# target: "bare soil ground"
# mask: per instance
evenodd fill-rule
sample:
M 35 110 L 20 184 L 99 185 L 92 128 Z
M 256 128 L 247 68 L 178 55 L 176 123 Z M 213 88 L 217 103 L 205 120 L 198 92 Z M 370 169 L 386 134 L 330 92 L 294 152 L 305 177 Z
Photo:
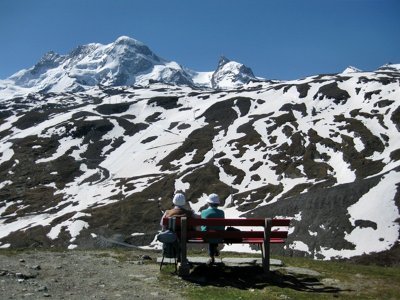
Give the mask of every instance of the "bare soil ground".
M 58 299 L 183 299 L 177 289 L 167 283 L 160 284 L 159 279 L 160 274 L 159 265 L 155 264 L 156 253 L 148 253 L 136 249 L 131 251 L 95 251 L 91 250 L 85 251 L 37 251 L 33 250 L 20 252 L 12 251 L 0 251 L 0 299 L 41 299 L 45 298 Z

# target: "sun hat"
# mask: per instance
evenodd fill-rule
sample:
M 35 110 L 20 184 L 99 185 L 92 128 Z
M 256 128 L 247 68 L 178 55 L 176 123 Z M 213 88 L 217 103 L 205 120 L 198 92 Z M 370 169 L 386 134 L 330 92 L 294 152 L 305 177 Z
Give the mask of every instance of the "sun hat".
M 173 204 L 177 206 L 184 206 L 186 201 L 185 198 L 185 197 L 182 193 L 179 193 L 175 194 L 175 195 L 173 199 Z
M 220 204 L 220 200 L 218 195 L 214 193 L 212 194 L 211 194 L 208 196 L 207 203 L 214 204 L 220 205 L 218 204 Z

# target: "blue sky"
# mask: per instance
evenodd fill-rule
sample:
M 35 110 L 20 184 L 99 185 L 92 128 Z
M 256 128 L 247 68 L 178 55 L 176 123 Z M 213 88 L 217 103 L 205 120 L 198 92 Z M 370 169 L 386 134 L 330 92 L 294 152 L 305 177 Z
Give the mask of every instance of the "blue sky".
M 369 72 L 388 62 L 400 63 L 400 0 L 394 0 L 203 0 L 199 1 L 185 0 L 67 0 L 0 0 L 0 78 L 4 79 L 19 70 L 33 66 L 45 53 L 51 50 L 61 54 L 66 54 L 78 45 L 96 42 L 106 44 L 112 42 L 121 35 L 126 35 L 146 43 L 158 56 L 175 61 L 188 68 L 198 71 L 210 71 L 215 69 L 221 55 L 245 64 L 258 76 L 270 79 L 296 79 L 311 75 L 342 72 L 349 64 Z

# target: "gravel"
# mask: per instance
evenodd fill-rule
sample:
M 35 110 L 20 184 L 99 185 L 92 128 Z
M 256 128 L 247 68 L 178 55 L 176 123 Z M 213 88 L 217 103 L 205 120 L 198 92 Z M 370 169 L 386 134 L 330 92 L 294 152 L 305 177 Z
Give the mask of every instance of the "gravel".
M 48 251 L 0 251 L 0 299 L 41 299 L 45 298 L 58 299 L 183 299 L 176 288 L 168 285 L 167 281 L 162 281 L 155 253 L 146 253 L 136 249 L 134 250 L 121 251 L 107 250 L 102 251 L 92 250 Z

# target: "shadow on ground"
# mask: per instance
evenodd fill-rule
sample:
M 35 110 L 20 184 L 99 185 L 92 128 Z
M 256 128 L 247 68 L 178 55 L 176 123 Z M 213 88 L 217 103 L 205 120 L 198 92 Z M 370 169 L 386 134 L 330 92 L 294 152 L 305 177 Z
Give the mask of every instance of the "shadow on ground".
M 283 288 L 288 288 L 300 291 L 322 293 L 327 293 L 336 294 L 345 291 L 337 287 L 329 286 L 324 285 L 318 278 L 297 274 L 299 275 L 285 274 L 281 270 L 271 271 L 269 275 L 264 274 L 262 267 L 258 266 L 249 266 L 229 267 L 222 265 L 206 266 L 208 265 L 200 265 L 194 267 L 189 276 L 185 277 L 184 280 L 204 286 L 229 287 L 240 289 L 262 289 L 268 286 L 277 286 Z

